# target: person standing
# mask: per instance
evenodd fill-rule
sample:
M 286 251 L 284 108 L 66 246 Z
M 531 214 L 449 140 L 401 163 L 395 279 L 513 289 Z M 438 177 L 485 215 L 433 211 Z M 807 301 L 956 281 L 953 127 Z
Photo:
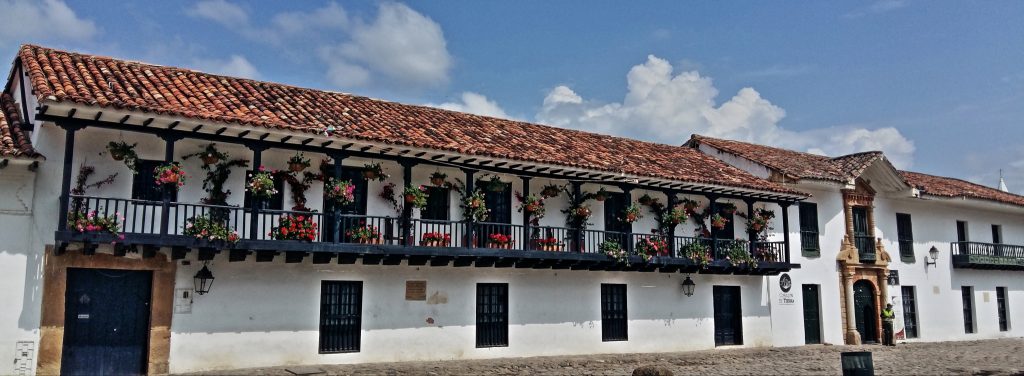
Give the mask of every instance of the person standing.
M 893 324 L 894 322 L 895 314 L 892 308 L 892 304 L 887 304 L 880 314 L 883 326 L 883 337 L 882 341 L 884 346 L 895 346 L 893 338 L 894 332 Z

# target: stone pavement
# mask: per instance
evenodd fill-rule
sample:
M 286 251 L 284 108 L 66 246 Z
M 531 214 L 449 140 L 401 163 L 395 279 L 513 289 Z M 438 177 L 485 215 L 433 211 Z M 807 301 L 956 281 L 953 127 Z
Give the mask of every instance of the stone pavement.
M 481 360 L 382 363 L 351 365 L 288 366 L 219 371 L 203 373 L 214 375 L 280 375 L 287 376 L 315 372 L 326 375 L 605 375 L 630 375 L 633 369 L 642 365 L 664 366 L 677 375 L 841 375 L 840 351 L 872 351 L 876 375 L 1024 375 L 1024 338 L 976 341 L 900 344 L 895 347 L 869 346 L 841 346 L 819 345 L 783 348 L 723 349 L 690 352 L 537 357 Z

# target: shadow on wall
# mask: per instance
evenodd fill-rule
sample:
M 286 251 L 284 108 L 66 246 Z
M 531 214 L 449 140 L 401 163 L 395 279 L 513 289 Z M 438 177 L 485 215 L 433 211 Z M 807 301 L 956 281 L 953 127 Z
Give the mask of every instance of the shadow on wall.
M 763 303 L 761 294 L 768 279 L 757 276 L 694 275 L 698 285 L 694 296 L 684 297 L 680 285 L 684 276 L 680 274 L 588 271 L 434 267 L 324 265 L 244 262 L 229 263 L 219 257 L 209 265 L 216 278 L 210 294 L 195 297 L 189 314 L 174 314 L 172 332 L 177 334 L 198 333 L 229 333 L 295 331 L 318 331 L 320 318 L 320 286 L 322 280 L 363 281 L 362 311 L 362 330 L 384 330 L 476 325 L 476 283 L 509 283 L 509 325 L 531 325 L 562 324 L 578 328 L 599 328 L 601 317 L 601 283 L 623 283 L 627 285 L 627 308 L 629 321 L 653 321 L 664 327 L 703 327 L 713 322 L 712 285 L 742 286 L 744 317 L 767 320 L 771 314 L 768 305 Z M 447 302 L 436 304 L 426 301 L 405 300 L 405 283 L 409 280 L 427 280 L 427 297 L 439 293 L 447 296 Z M 202 265 L 193 261 L 189 266 L 179 266 L 176 288 L 192 287 L 192 276 Z

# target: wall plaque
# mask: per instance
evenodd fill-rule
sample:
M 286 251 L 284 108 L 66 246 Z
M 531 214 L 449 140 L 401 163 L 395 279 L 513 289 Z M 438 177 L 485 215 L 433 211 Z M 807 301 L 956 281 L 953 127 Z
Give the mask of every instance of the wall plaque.
M 405 300 L 416 301 L 426 301 L 426 281 L 419 280 L 417 281 L 406 281 Z

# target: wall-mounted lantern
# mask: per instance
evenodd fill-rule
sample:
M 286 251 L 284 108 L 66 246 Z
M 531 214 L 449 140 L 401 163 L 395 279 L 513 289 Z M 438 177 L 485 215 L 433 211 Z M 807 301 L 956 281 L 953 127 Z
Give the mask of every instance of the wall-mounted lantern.
M 687 275 L 681 286 L 685 296 L 689 297 L 693 295 L 695 288 L 695 284 L 692 280 L 689 275 Z
M 195 274 L 194 279 L 194 290 L 196 294 L 201 295 L 208 293 L 211 287 L 214 280 L 212 273 L 208 268 L 206 264 L 204 263 L 203 267 Z
M 936 266 L 939 253 L 938 249 L 934 246 L 932 246 L 929 251 L 928 254 L 928 258 L 924 261 L 926 261 L 926 267 L 929 265 Z

